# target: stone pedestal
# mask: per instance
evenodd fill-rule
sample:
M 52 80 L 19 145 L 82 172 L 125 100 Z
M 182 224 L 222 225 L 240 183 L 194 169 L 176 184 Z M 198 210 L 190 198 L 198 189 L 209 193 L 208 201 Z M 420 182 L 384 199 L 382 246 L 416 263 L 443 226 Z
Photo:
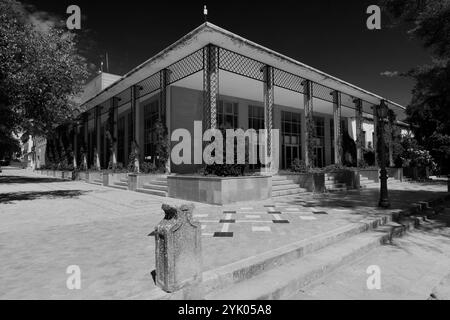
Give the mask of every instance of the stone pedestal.
M 155 249 L 156 273 L 156 284 L 166 292 L 173 292 L 181 289 L 187 285 L 197 284 L 201 281 L 202 269 L 201 240 L 201 227 L 200 223 L 193 221 L 192 218 L 193 206 L 184 205 L 180 207 L 172 207 L 168 205 L 163 205 L 162 208 L 165 213 L 165 217 L 158 225 L 155 230 L 155 237 L 156 245 Z

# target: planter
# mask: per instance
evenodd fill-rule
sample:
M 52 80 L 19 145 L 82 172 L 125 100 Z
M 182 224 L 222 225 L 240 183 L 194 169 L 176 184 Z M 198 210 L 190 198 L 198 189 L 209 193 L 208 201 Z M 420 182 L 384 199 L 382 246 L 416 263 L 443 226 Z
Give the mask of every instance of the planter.
M 167 177 L 168 183 L 169 197 L 211 204 L 221 205 L 244 201 L 261 200 L 269 199 L 271 196 L 271 176 L 228 177 L 180 176 L 176 175 Z
M 106 186 L 112 185 L 114 182 L 115 181 L 119 181 L 128 177 L 128 173 L 118 173 L 104 172 L 103 171 L 102 176 L 103 185 Z
M 150 183 L 158 178 L 167 177 L 167 175 L 155 174 L 132 173 L 131 173 L 129 174 L 128 175 L 128 180 L 129 190 L 135 191 L 138 189 L 142 189 L 145 184 Z
M 98 171 L 90 171 L 92 172 L 88 172 L 87 178 L 87 182 L 91 183 L 95 181 L 96 180 L 102 180 L 102 172 Z

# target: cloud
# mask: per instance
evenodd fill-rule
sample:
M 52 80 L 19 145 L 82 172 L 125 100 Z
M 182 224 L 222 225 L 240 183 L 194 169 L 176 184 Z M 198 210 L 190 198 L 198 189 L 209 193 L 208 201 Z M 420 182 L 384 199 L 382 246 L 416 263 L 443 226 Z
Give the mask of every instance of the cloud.
M 400 75 L 401 74 L 397 71 L 387 71 L 380 73 L 381 76 L 388 77 L 396 77 Z

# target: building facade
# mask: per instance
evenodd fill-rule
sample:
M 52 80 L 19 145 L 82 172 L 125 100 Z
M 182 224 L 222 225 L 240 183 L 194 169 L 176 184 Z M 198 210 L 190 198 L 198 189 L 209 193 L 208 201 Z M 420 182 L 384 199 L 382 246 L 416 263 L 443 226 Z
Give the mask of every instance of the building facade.
M 279 129 L 279 142 L 271 141 L 270 134 L 265 142 L 268 153 L 273 153 L 272 146 L 277 148 L 280 160 L 272 170 L 289 169 L 294 159 L 300 159 L 311 165 L 322 167 L 332 164 L 339 164 L 346 159 L 342 149 L 343 140 L 350 137 L 355 143 L 357 152 L 348 160 L 355 164 L 362 158 L 362 148 L 372 148 L 376 143 L 377 108 L 382 102 L 395 112 L 399 121 L 405 118 L 405 108 L 391 101 L 261 46 L 209 23 L 205 23 L 175 43 L 119 79 L 111 85 L 83 103 L 87 110 L 71 128 L 73 135 L 73 148 L 78 165 L 82 162 L 85 154 L 88 166 L 95 166 L 97 154 L 102 168 L 107 168 L 111 160 L 126 166 L 131 152 L 138 150 L 139 161 L 153 161 L 157 157 L 155 128 L 158 121 L 168 128 L 169 138 L 176 129 L 186 129 L 194 136 L 194 121 L 202 122 L 204 130 L 211 128 L 267 129 L 269 133 L 274 129 Z M 171 173 L 193 173 L 199 169 L 196 165 L 176 165 L 172 162 L 167 165 Z M 171 147 L 178 142 L 172 140 Z

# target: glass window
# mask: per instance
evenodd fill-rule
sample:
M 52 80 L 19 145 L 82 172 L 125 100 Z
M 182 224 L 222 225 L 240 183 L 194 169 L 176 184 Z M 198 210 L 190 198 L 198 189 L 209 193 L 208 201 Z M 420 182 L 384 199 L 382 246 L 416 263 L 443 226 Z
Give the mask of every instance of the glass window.
M 226 101 L 220 100 L 219 99 L 217 109 L 217 122 L 218 128 L 233 129 L 238 129 L 238 104 Z

